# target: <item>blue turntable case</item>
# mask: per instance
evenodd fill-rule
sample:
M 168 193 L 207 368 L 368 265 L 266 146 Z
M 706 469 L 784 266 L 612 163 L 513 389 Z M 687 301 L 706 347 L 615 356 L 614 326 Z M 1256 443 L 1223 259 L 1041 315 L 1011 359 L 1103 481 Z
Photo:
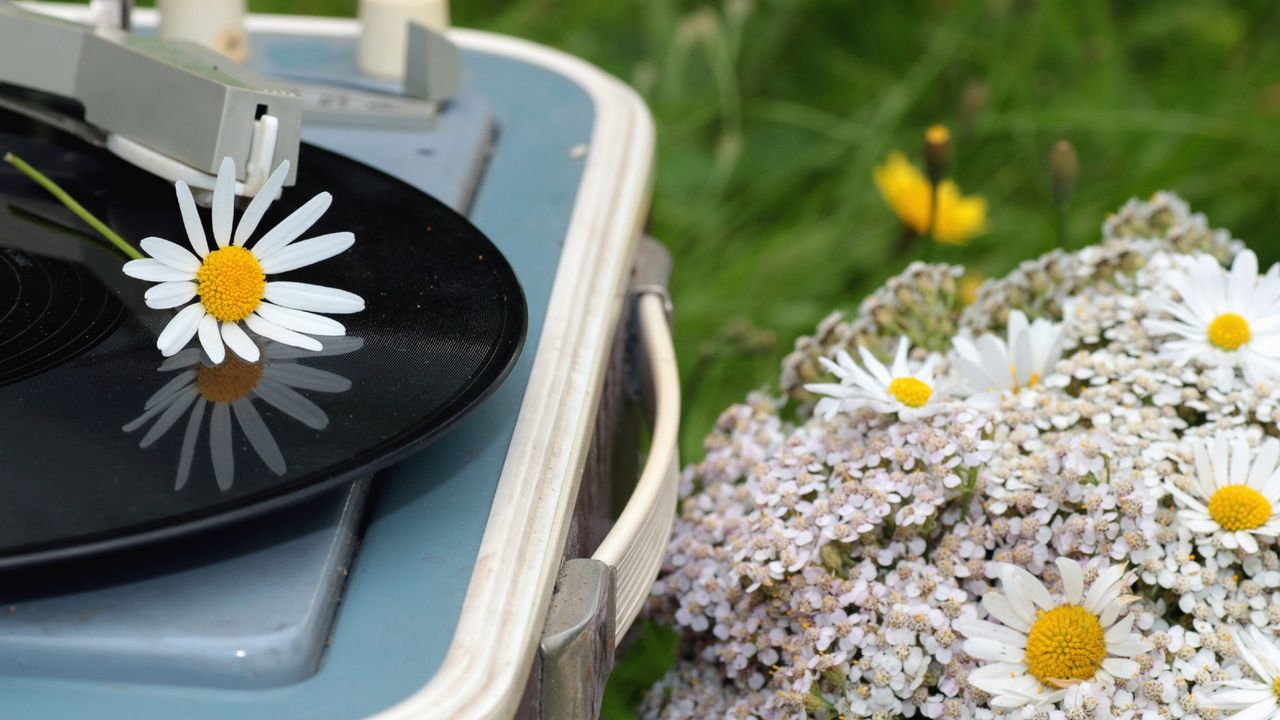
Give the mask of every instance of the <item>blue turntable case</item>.
M 573 223 L 583 223 L 584 170 L 598 142 L 598 99 L 553 63 L 529 62 L 527 50 L 507 53 L 490 37 L 461 33 L 464 95 L 426 133 L 316 124 L 304 126 L 304 139 L 377 167 L 460 208 L 503 252 L 521 280 L 529 310 L 526 348 L 508 378 L 489 400 L 441 440 L 375 478 L 275 515 L 193 537 L 176 546 L 127 554 L 137 566 L 124 573 L 111 557 L 77 577 L 10 591 L 13 602 L 0 606 L 0 717 L 352 718 L 376 714 L 423 692 L 459 639 L 455 633 L 468 589 L 484 579 L 475 574 L 507 570 L 487 564 L 481 545 L 491 518 L 520 508 L 495 509 L 494 500 L 519 431 L 517 426 L 536 364 L 568 349 L 548 346 L 545 329 L 556 283 L 575 282 L 561 260 Z M 352 24 L 265 19 L 251 25 L 254 66 L 265 73 L 307 81 L 370 86 L 355 73 Z M 617 172 L 636 176 L 611 199 L 625 217 L 595 229 L 602 243 L 613 237 L 608 295 L 597 299 L 602 326 L 619 311 L 624 275 L 646 205 L 652 132 L 646 117 L 633 131 L 637 149 Z M 474 662 L 493 692 L 473 705 L 477 715 L 509 714 L 524 685 L 510 660 L 486 658 Z M 544 564 L 553 570 L 559 559 L 555 538 L 534 533 L 527 541 L 553 548 Z M 544 567 L 532 592 L 544 607 L 550 590 Z M 589 390 L 602 370 L 594 368 L 568 380 Z M 527 628 L 508 640 L 526 656 L 531 638 Z M 502 623 L 514 614 L 538 614 L 538 606 L 503 611 Z M 563 490 L 571 500 L 577 478 L 566 478 Z M 550 526 L 563 542 L 562 517 Z M 517 504 L 536 509 L 540 497 Z M 537 627 L 521 615 L 518 628 Z M 597 356 L 608 343 L 593 340 Z

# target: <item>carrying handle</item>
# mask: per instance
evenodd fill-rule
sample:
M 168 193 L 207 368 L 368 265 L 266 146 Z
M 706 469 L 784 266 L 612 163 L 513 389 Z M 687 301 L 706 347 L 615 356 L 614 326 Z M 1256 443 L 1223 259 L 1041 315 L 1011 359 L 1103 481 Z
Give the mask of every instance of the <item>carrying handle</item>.
M 640 247 L 636 283 L 632 289 L 635 300 L 635 360 L 642 403 L 651 428 L 651 439 L 648 457 L 630 498 L 618 519 L 592 557 L 614 567 L 616 582 L 615 638 L 620 641 L 640 611 L 657 575 L 674 521 L 679 479 L 678 437 L 681 402 L 679 377 L 671 331 L 670 316 L 671 305 L 665 284 L 671 261 L 663 247 L 647 237 Z

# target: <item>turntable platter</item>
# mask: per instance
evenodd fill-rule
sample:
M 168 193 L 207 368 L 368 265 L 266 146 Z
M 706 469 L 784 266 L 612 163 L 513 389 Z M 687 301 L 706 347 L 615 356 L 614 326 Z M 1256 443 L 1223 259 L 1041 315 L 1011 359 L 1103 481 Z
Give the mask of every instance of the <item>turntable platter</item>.
M 148 285 L 121 274 L 122 257 L 14 168 L 0 164 L 0 513 L 0 568 L 75 555 L 188 532 L 278 507 L 384 467 L 438 437 L 491 393 L 516 361 L 525 333 L 525 306 L 519 283 L 501 253 L 464 218 L 416 188 L 344 156 L 303 145 L 297 182 L 273 205 L 261 227 L 270 227 L 319 191 L 331 191 L 335 202 L 309 234 L 354 231 L 356 246 L 336 258 L 291 272 L 288 279 L 342 288 L 363 296 L 366 310 L 342 317 L 348 337 L 323 339 L 325 350 L 312 352 L 259 340 L 263 358 L 255 364 L 232 359 L 209 367 L 195 344 L 166 360 L 154 344 L 173 311 L 149 310 L 141 300 Z M 171 186 L 97 149 L 74 142 L 0 131 L 0 152 L 10 150 L 45 172 L 126 239 L 185 236 Z

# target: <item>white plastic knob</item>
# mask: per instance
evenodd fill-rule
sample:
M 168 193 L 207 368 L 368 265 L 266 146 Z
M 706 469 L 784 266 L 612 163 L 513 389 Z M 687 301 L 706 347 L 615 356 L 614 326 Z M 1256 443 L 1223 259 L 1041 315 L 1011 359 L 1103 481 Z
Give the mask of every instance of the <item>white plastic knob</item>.
M 238 62 L 248 59 L 249 47 L 244 25 L 246 10 L 246 0 L 156 0 L 160 18 L 158 31 L 161 38 L 187 40 L 208 47 Z
M 405 72 L 406 40 L 409 22 L 416 22 L 434 30 L 445 31 L 449 24 L 448 0 L 359 0 L 359 19 L 362 28 L 357 51 L 357 62 L 359 70 L 367 75 L 390 80 L 402 80 Z

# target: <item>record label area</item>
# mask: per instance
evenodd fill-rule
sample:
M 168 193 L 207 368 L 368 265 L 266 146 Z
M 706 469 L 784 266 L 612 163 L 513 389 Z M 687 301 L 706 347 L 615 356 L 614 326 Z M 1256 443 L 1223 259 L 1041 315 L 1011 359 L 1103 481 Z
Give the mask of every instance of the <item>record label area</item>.
M 522 289 L 501 253 L 460 215 L 405 183 L 345 157 L 304 144 L 300 152 L 298 181 L 269 209 L 262 226 L 270 227 L 320 191 L 332 192 L 335 202 L 307 236 L 351 230 L 357 244 L 339 258 L 291 272 L 289 279 L 346 289 L 365 298 L 366 310 L 342 317 L 348 335 L 324 340 L 321 352 L 306 351 L 257 338 L 262 358 L 253 364 L 234 358 L 211 366 L 196 342 L 168 359 L 154 345 L 172 312 L 148 309 L 142 301 L 147 286 L 120 273 L 125 259 L 15 169 L 0 165 L 0 477 L 0 500 L 11 520 L 0 526 L 0 568 L 105 549 L 194 530 L 291 503 L 337 483 L 367 475 L 438 437 L 486 397 L 508 372 L 522 345 L 526 320 Z M 0 144 L 47 173 L 126 239 L 185 237 L 172 187 L 99 150 L 67 139 L 0 134 Z

